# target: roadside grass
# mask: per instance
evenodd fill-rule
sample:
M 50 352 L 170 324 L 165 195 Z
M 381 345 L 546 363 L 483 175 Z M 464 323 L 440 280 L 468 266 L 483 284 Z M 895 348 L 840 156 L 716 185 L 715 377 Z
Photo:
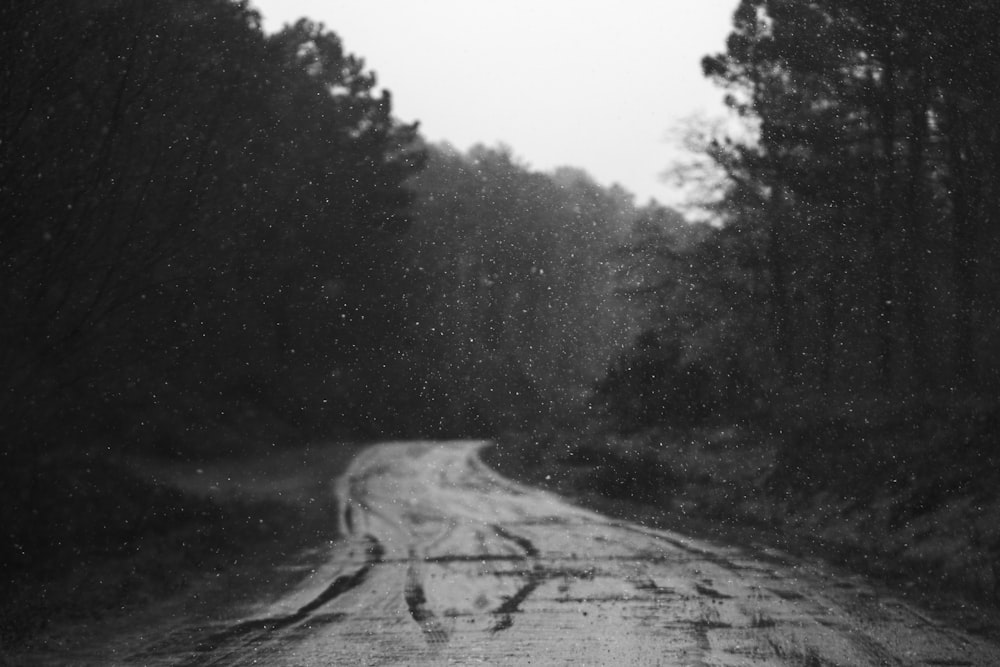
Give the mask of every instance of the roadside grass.
M 734 544 L 780 551 L 833 564 L 876 577 L 898 590 L 918 596 L 924 605 L 978 614 L 975 608 L 997 609 L 1000 597 L 1000 467 L 991 417 L 975 418 L 939 424 L 916 441 L 910 429 L 834 427 L 824 435 L 811 428 L 775 435 L 747 429 L 653 429 L 623 437 L 593 425 L 584 429 L 552 429 L 529 433 L 507 433 L 484 458 L 507 476 L 559 492 L 581 504 L 618 517 Z M 970 630 L 999 634 L 970 620 Z
M 157 458 L 135 458 L 112 461 L 100 456 L 59 456 L 4 475 L 9 500 L 0 510 L 0 521 L 6 530 L 0 596 L 0 654 L 28 646 L 53 626 L 88 624 L 111 617 L 132 616 L 146 607 L 209 585 L 244 582 L 242 595 L 260 594 L 277 576 L 273 567 L 305 550 L 336 538 L 336 503 L 330 487 L 359 446 L 350 442 L 298 448 L 257 446 L 241 454 L 198 461 Z
M 772 444 L 760 442 L 747 446 L 746 434 L 738 429 L 671 430 L 650 430 L 626 437 L 592 427 L 584 430 L 504 434 L 483 458 L 501 472 L 517 479 L 552 489 L 590 507 L 645 523 L 669 516 L 671 524 L 704 533 L 706 519 L 712 519 L 711 525 L 758 526 L 763 523 L 754 510 L 766 475 L 773 468 L 776 450 Z

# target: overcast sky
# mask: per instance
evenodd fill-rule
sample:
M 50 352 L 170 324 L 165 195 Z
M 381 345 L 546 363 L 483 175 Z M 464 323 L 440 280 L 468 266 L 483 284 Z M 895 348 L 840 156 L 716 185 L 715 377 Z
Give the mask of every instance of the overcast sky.
M 302 16 L 322 22 L 341 37 L 347 51 L 365 59 L 367 67 L 377 73 L 379 85 L 392 91 L 396 117 L 405 122 L 420 120 L 423 135 L 431 141 L 446 141 L 463 150 L 476 143 L 509 145 L 517 157 L 540 171 L 567 164 L 583 168 L 603 184 L 620 183 L 644 203 L 649 197 L 675 204 L 678 196 L 658 175 L 684 154 L 670 134 L 684 119 L 696 115 L 723 116 L 722 93 L 701 76 L 700 61 L 705 54 L 722 51 L 736 0 L 252 0 L 269 33 Z

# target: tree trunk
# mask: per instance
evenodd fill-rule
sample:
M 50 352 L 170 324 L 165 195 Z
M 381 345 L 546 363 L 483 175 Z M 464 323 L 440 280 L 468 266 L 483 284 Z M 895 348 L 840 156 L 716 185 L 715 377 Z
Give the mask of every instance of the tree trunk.
M 783 385 L 788 378 L 791 369 L 790 348 L 790 304 L 787 263 L 787 254 L 784 247 L 784 218 L 786 214 L 784 210 L 784 196 L 781 185 L 776 185 L 771 202 L 770 231 L 767 254 L 770 277 L 771 324 L 775 353 L 778 364 L 776 371 L 779 383 Z
M 927 106 L 926 87 L 922 82 L 923 72 L 921 68 L 917 73 L 919 88 L 911 105 L 907 188 L 905 200 L 905 214 L 901 230 L 903 234 L 902 261 L 905 313 L 911 356 L 910 362 L 911 372 L 920 389 L 927 389 L 929 382 L 929 360 L 927 352 L 926 296 L 923 267 L 927 250 L 925 224 L 923 213 L 925 200 L 923 183 L 925 148 L 927 135 Z
M 891 387 L 893 379 L 894 319 L 894 307 L 895 287 L 893 276 L 894 255 L 891 244 L 896 225 L 896 188 L 897 172 L 895 164 L 897 103 L 896 99 L 895 66 L 892 47 L 892 26 L 886 26 L 884 40 L 882 96 L 879 106 L 880 118 L 880 137 L 883 156 L 883 170 L 878 204 L 879 216 L 872 235 L 875 248 L 875 274 L 877 303 L 878 369 L 878 379 L 883 388 Z
M 951 259 L 956 298 L 954 314 L 955 337 L 953 384 L 957 386 L 967 385 L 975 368 L 975 358 L 972 314 L 975 307 L 975 237 L 970 194 L 970 183 L 965 154 L 968 133 L 956 103 L 948 106 L 949 117 L 948 138 L 948 152 L 950 177 L 949 192 L 952 201 L 953 217 Z

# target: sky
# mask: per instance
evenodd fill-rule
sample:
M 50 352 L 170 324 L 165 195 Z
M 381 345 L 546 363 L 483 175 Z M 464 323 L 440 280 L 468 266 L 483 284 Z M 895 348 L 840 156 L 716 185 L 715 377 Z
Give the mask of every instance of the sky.
M 347 51 L 364 59 L 367 68 L 377 74 L 378 86 L 392 91 L 395 117 L 404 122 L 420 121 L 422 136 L 433 142 L 446 141 L 462 151 L 478 143 L 509 146 L 516 158 L 534 170 L 548 171 L 562 165 L 583 168 L 603 185 L 620 184 L 645 204 L 650 197 L 673 206 L 681 202 L 680 190 L 660 175 L 678 161 L 691 159 L 680 145 L 679 131 L 689 119 L 724 117 L 723 93 L 701 75 L 700 60 L 706 54 L 722 52 L 737 0 L 250 0 L 262 15 L 264 29 L 270 33 L 303 16 L 322 23 L 340 37 Z

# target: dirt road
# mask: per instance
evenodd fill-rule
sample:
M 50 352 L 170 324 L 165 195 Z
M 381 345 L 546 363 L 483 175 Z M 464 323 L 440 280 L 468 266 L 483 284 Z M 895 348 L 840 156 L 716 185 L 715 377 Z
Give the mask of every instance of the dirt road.
M 297 589 L 284 598 L 244 612 L 245 616 L 205 630 L 197 639 L 182 646 L 176 637 L 161 637 L 119 664 L 178 665 L 441 665 L 445 664 L 628 665 L 1000 665 L 1000 648 L 955 629 L 946 628 L 900 600 L 879 595 L 860 578 L 834 577 L 812 566 L 721 547 L 611 519 L 570 506 L 553 495 L 513 484 L 486 468 L 476 456 L 481 442 L 384 444 L 363 451 L 334 487 L 341 500 L 341 529 L 350 538 L 332 546 L 326 561 Z

